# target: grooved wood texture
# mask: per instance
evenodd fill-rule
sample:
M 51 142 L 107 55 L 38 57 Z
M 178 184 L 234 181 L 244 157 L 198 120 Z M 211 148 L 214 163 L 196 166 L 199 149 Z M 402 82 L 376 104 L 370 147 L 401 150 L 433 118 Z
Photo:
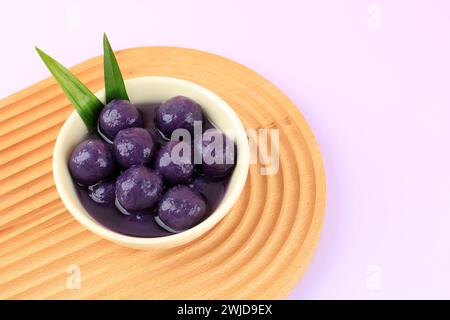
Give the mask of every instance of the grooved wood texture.
M 325 202 L 325 179 L 319 149 L 308 126 L 298 110 L 286 96 L 272 84 L 251 70 L 225 58 L 204 52 L 187 49 L 163 47 L 146 47 L 117 51 L 117 57 L 125 78 L 149 75 L 172 76 L 192 81 L 210 89 L 227 101 L 237 112 L 246 128 L 280 128 L 280 169 L 278 174 L 270 176 L 260 175 L 260 165 L 251 165 L 247 184 L 238 202 L 228 216 L 211 231 L 198 240 L 184 246 L 165 250 L 141 251 L 124 248 L 102 239 L 83 228 L 66 210 L 57 193 L 52 176 L 52 153 L 56 137 L 61 126 L 73 109 L 53 79 L 47 79 L 8 97 L 0 101 L 0 299 L 176 299 L 241 299 L 269 299 L 286 297 L 298 282 L 307 267 L 319 238 Z M 94 92 L 103 87 L 102 57 L 95 57 L 70 69 Z M 66 282 L 68 277 L 67 268 L 71 265 L 79 265 L 81 272 L 81 289 L 67 289 Z

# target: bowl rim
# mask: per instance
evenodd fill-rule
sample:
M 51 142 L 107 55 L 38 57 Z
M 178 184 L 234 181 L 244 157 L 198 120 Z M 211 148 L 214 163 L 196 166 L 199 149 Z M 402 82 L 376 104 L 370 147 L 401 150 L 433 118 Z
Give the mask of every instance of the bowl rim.
M 166 236 L 153 238 L 149 237 L 137 237 L 122 234 L 109 229 L 92 218 L 87 216 L 78 210 L 72 201 L 72 197 L 66 194 L 59 168 L 64 161 L 60 161 L 64 151 L 63 140 L 69 129 L 75 121 L 79 121 L 79 116 L 77 112 L 73 111 L 63 124 L 58 134 L 54 148 L 52 161 L 53 167 L 53 175 L 58 193 L 65 206 L 75 219 L 92 232 L 108 240 L 127 246 L 136 248 L 165 247 L 170 247 L 184 244 L 196 239 L 210 230 L 230 211 L 237 201 L 245 185 L 248 176 L 250 156 L 247 135 L 243 125 L 236 113 L 230 105 L 217 95 L 208 89 L 200 85 L 190 81 L 174 77 L 160 76 L 146 76 L 132 78 L 125 80 L 125 86 L 129 85 L 135 82 L 156 81 L 162 81 L 177 82 L 181 85 L 187 86 L 196 91 L 200 91 L 210 99 L 218 106 L 220 110 L 230 118 L 233 127 L 237 129 L 235 133 L 234 138 L 237 148 L 237 162 L 235 171 L 238 165 L 242 168 L 236 173 L 240 173 L 234 186 L 227 198 L 227 201 L 223 203 L 204 220 L 199 224 L 183 232 Z M 104 88 L 94 94 L 102 100 L 104 97 Z

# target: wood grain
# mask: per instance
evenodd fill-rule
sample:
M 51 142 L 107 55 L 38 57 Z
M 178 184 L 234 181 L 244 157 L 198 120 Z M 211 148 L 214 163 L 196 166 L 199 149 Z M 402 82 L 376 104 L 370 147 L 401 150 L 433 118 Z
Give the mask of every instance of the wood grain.
M 67 211 L 58 196 L 52 176 L 51 158 L 55 140 L 61 126 L 73 109 L 53 79 L 47 79 L 8 97 L 0 101 L 0 299 L 212 299 L 277 299 L 286 297 L 298 282 L 308 265 L 319 238 L 325 202 L 325 178 L 319 149 L 307 124 L 296 107 L 281 91 L 268 81 L 249 69 L 225 58 L 204 52 L 187 49 L 163 47 L 147 47 L 117 51 L 117 57 L 125 78 L 149 75 L 171 76 L 192 81 L 212 90 L 230 104 L 236 111 L 247 128 L 278 128 L 280 132 L 280 169 L 277 175 L 265 176 L 260 174 L 261 166 L 252 164 L 244 192 L 230 214 L 212 230 L 197 241 L 181 247 L 164 250 L 141 251 L 124 248 L 104 240 L 84 229 Z M 95 92 L 103 87 L 102 57 L 95 57 L 70 69 Z M 81 289 L 67 289 L 66 282 L 68 277 L 67 268 L 71 265 L 78 265 L 81 271 Z

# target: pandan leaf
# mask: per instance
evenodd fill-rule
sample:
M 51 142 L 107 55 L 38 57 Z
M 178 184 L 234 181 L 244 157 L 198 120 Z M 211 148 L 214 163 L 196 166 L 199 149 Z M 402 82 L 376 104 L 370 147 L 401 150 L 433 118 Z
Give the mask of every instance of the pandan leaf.
M 103 38 L 104 58 L 104 76 L 106 96 L 106 102 L 108 103 L 112 100 L 116 99 L 123 100 L 129 100 L 122 75 L 114 53 L 112 49 L 106 34 L 105 33 Z
M 38 48 L 36 47 L 37 52 L 70 101 L 84 122 L 87 128 L 91 131 L 95 131 L 97 126 L 97 119 L 101 109 L 103 108 L 103 104 L 80 80 L 67 69 L 58 62 Z

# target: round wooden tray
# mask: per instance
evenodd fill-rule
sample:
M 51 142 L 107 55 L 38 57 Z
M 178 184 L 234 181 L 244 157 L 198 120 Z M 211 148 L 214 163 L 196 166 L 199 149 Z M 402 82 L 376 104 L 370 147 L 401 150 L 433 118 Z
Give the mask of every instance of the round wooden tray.
M 232 211 L 212 230 L 197 241 L 184 246 L 166 250 L 140 251 L 124 248 L 104 240 L 84 229 L 65 209 L 56 192 L 51 171 L 52 150 L 59 128 L 73 109 L 55 82 L 50 78 L 2 100 L 0 106 L 0 298 L 51 298 L 192 299 L 261 299 L 284 298 L 293 289 L 308 266 L 320 234 L 325 201 L 325 178 L 319 149 L 307 124 L 296 107 L 283 93 L 267 80 L 245 67 L 222 57 L 204 52 L 187 49 L 163 47 L 147 47 L 118 51 L 117 57 L 125 78 L 149 75 L 171 76 L 192 81 L 212 90 L 226 101 L 235 109 L 246 128 L 278 128 L 280 139 L 280 169 L 276 175 L 261 175 L 261 165 L 252 165 L 244 191 Z M 73 72 L 95 92 L 103 87 L 102 57 L 97 57 L 72 68 Z M 79 268 L 82 286 L 78 289 L 68 289 L 67 282 L 71 276 L 70 271 Z

